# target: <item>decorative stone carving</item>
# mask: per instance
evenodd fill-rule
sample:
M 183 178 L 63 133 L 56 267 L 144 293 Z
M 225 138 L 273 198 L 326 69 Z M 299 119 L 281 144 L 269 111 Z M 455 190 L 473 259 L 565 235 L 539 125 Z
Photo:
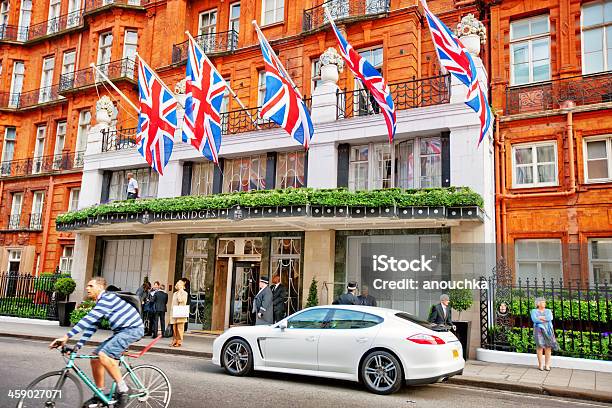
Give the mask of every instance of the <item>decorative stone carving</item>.
M 108 126 L 111 122 L 117 115 L 117 110 L 109 97 L 105 95 L 98 100 L 96 104 L 96 123 Z
M 334 48 L 329 47 L 320 57 L 321 69 L 321 80 L 324 82 L 330 82 L 336 84 L 339 78 L 339 72 L 342 72 L 344 65 L 344 61 Z
M 470 13 L 461 19 L 461 21 L 457 26 L 456 33 L 467 50 L 472 54 L 476 56 L 480 53 L 480 45 L 485 44 L 487 40 L 486 29 L 482 22 L 475 18 L 473 14 Z
M 177 94 L 185 94 L 186 90 L 186 78 L 183 78 L 183 79 L 177 82 L 175 86 L 174 91 Z

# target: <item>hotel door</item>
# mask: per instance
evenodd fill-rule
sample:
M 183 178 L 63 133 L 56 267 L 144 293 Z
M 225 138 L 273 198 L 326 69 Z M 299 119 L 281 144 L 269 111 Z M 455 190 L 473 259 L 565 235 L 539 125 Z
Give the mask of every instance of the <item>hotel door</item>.
M 255 315 L 252 311 L 254 298 L 259 290 L 259 272 L 260 266 L 259 262 L 253 262 L 235 261 L 233 264 L 233 269 L 231 287 L 230 310 L 230 326 L 239 325 L 255 325 Z

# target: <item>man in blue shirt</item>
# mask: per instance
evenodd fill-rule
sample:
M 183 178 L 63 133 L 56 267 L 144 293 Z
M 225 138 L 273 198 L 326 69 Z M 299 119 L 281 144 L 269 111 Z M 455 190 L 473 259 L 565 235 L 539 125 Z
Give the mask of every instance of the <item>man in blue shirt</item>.
M 92 372 L 97 388 L 104 390 L 105 370 L 117 384 L 117 403 L 115 407 L 124 407 L 128 401 L 128 386 L 124 381 L 117 361 L 129 345 L 141 339 L 144 334 L 144 325 L 140 315 L 136 309 L 114 293 L 105 290 L 107 284 L 105 279 L 101 277 L 96 277 L 88 282 L 86 289 L 89 298 L 96 301 L 95 307 L 85 316 L 64 336 L 55 340 L 50 344 L 51 348 L 59 347 L 63 345 L 71 338 L 82 331 L 82 336 L 75 347 L 81 348 L 84 344 L 97 330 L 99 321 L 103 318 L 107 318 L 113 331 L 113 335 L 98 346 L 93 354 L 98 355 L 98 359 L 91 359 Z M 84 404 L 88 407 L 90 403 L 97 403 L 98 399 L 95 396 Z

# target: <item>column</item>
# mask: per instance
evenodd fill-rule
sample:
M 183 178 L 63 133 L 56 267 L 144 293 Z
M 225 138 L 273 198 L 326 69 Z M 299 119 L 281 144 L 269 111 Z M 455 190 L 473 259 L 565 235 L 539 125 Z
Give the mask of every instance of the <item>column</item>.
M 158 281 L 166 287 L 166 292 L 168 295 L 168 311 L 166 314 L 166 325 L 171 315 L 171 310 L 172 298 L 175 281 L 175 270 L 177 246 L 177 234 L 155 234 L 153 240 L 151 249 L 150 282 Z
M 318 297 L 319 305 L 330 304 L 333 300 L 333 289 L 335 262 L 335 230 L 322 230 L 320 231 L 306 231 L 304 241 L 304 261 L 302 307 L 306 306 L 310 286 L 313 278 L 317 281 Z M 328 283 L 326 291 L 324 283 Z
M 158 198 L 167 197 L 176 197 L 181 196 L 183 171 L 183 166 L 181 162 L 177 161 L 170 161 L 164 169 L 164 175 L 159 177 L 157 196 Z
M 76 283 L 76 287 L 75 291 L 70 297 L 78 302 L 86 295 L 85 288 L 86 284 L 93 277 L 93 269 L 96 245 L 96 236 L 85 235 L 81 233 L 75 234 L 73 264 L 71 274 Z

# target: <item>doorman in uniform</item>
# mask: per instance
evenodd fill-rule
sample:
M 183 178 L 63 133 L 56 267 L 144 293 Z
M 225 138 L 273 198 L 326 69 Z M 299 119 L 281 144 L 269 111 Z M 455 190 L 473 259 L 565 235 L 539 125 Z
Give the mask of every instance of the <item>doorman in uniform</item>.
M 252 312 L 256 314 L 256 325 L 268 325 L 273 323 L 273 295 L 269 285 L 268 287 L 269 281 L 267 276 L 261 276 L 259 282 L 259 287 L 260 289 L 254 299 Z
M 349 281 L 347 285 L 347 293 L 343 294 L 334 300 L 332 304 L 337 305 L 359 305 L 360 303 L 356 295 L 355 294 L 357 290 L 357 282 L 353 281 Z

